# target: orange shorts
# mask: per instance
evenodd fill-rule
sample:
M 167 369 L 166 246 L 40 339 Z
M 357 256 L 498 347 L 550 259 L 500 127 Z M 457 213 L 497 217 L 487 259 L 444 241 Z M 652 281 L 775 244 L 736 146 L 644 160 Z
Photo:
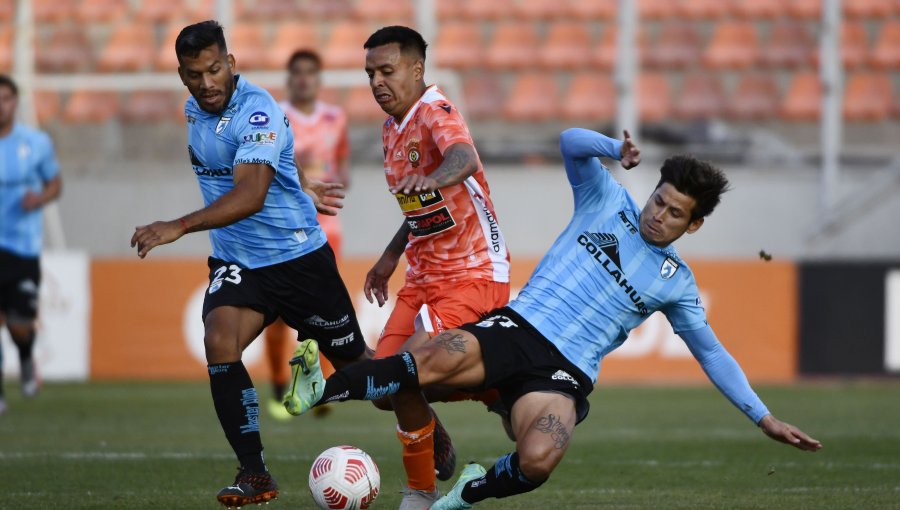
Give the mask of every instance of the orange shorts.
M 375 356 L 379 358 L 396 354 L 416 329 L 416 319 L 422 309 L 423 305 L 427 305 L 428 314 L 426 328 L 431 327 L 436 333 L 478 320 L 487 313 L 508 303 L 510 291 L 510 284 L 479 279 L 454 282 L 419 284 L 406 283 L 398 293 L 396 304 L 388 320 L 377 346 Z

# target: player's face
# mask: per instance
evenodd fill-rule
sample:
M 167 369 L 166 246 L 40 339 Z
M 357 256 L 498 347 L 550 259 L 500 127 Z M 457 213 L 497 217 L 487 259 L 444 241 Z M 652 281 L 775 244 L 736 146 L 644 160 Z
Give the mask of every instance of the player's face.
M 228 104 L 234 91 L 234 58 L 214 44 L 202 50 L 196 57 L 182 56 L 178 71 L 183 83 L 195 99 L 202 110 L 214 114 L 222 112 Z
M 14 120 L 18 103 L 18 98 L 8 86 L 0 86 L 0 129 L 6 129 Z
M 662 247 L 670 244 L 686 233 L 692 233 L 699 229 L 703 222 L 702 218 L 691 221 L 691 213 L 696 203 L 692 197 L 682 193 L 669 183 L 663 183 L 653 192 L 640 215 L 640 232 L 644 240 L 651 244 Z
M 296 61 L 291 67 L 288 79 L 288 90 L 291 101 L 304 103 L 314 101 L 318 96 L 321 85 L 321 74 L 318 65 L 310 59 L 303 58 Z
M 402 117 L 420 96 L 424 71 L 424 62 L 420 59 L 401 51 L 399 44 L 391 43 L 370 49 L 367 53 L 365 68 L 375 100 L 386 113 L 400 120 Z

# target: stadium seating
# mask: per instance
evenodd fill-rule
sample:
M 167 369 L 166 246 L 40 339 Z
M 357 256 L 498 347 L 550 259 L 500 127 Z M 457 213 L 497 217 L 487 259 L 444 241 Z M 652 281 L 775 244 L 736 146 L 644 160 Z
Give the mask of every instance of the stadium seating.
M 793 77 L 781 107 L 782 116 L 787 120 L 796 121 L 814 121 L 820 117 L 822 96 L 820 79 L 815 72 L 798 72 Z
M 307 0 L 307 8 L 309 16 L 314 19 L 345 20 L 353 15 L 353 4 L 351 0 Z
M 484 50 L 484 46 L 479 25 L 467 22 L 448 22 L 442 27 L 435 43 L 436 63 L 441 67 L 447 67 L 455 69 L 466 69 L 480 65 Z
M 790 67 L 794 68 L 807 65 L 814 61 L 817 45 L 805 24 L 794 22 L 779 22 L 772 27 L 768 36 L 765 50 L 761 55 L 761 63 L 774 67 Z
M 734 14 L 740 18 L 749 19 L 769 19 L 778 17 L 784 13 L 785 0 L 753 0 L 751 1 L 734 1 L 732 7 Z
M 564 95 L 561 107 L 562 116 L 567 120 L 576 121 L 586 121 L 599 122 L 611 120 L 616 114 L 616 98 L 614 85 L 608 73 L 582 72 L 574 76 L 568 89 Z
M 364 67 L 365 59 L 364 43 L 371 33 L 370 27 L 365 22 L 349 21 L 343 21 L 334 23 L 324 50 L 322 54 L 325 66 L 333 68 L 353 68 L 360 69 Z
M 721 116 L 725 108 L 726 102 L 721 83 L 716 76 L 708 74 L 692 73 L 685 77 L 680 96 L 675 106 L 674 113 L 678 118 L 691 120 L 715 118 Z
M 494 34 L 487 50 L 486 61 L 488 65 L 496 69 L 521 69 L 529 66 L 533 63 L 538 51 L 538 37 L 533 24 L 521 22 L 504 22 L 495 27 Z
M 465 109 L 464 114 L 468 117 L 483 119 L 501 119 L 504 93 L 497 77 L 490 73 L 479 73 L 463 80 L 463 92 L 465 100 Z
M 586 24 L 579 22 L 560 22 L 552 25 L 546 38 L 539 50 L 539 60 L 542 66 L 549 68 L 561 68 L 568 69 L 583 68 L 589 60 L 591 53 L 591 37 Z
M 542 121 L 551 119 L 559 114 L 559 106 L 558 102 L 559 92 L 555 79 L 552 75 L 530 72 L 519 76 L 510 93 L 504 107 L 504 112 L 507 118 L 513 121 Z
M 343 105 L 349 118 L 354 121 L 382 121 L 388 117 L 375 100 L 372 94 L 371 88 L 367 86 L 350 87 Z
M 871 53 L 871 61 L 873 65 L 882 68 L 900 69 L 900 21 L 893 20 L 884 23 L 881 28 L 874 46 Z
M 279 25 L 266 58 L 266 66 L 270 69 L 284 69 L 291 55 L 298 49 L 317 49 L 319 45 L 316 26 L 310 23 L 294 22 L 284 22 Z
M 617 0 L 594 0 L 590 1 L 576 0 L 568 0 L 567 6 L 564 0 L 558 0 L 557 4 L 566 11 L 571 18 L 579 20 L 609 20 L 614 19 L 617 11 Z
M 647 122 L 657 122 L 662 121 L 668 117 L 672 109 L 672 100 L 670 86 L 668 81 L 664 75 L 660 73 L 643 73 L 639 76 L 638 83 L 638 100 L 639 116 L 642 121 Z
M 817 20 L 821 18 L 821 4 L 822 0 L 785 0 L 789 16 L 800 19 L 812 19 Z
M 458 0 L 435 0 L 435 7 L 437 16 L 440 21 L 455 20 L 461 17 L 463 12 L 462 3 Z
M 733 22 L 723 22 L 715 26 L 712 38 L 708 45 L 704 55 L 704 60 L 707 65 L 713 68 L 747 68 L 756 63 L 759 56 L 759 44 L 755 27 L 752 23 L 732 21 Z
M 77 3 L 77 0 L 32 0 L 33 13 L 35 21 L 39 23 L 54 23 L 71 19 L 75 12 Z
M 128 12 L 128 4 L 127 0 L 81 0 L 76 11 L 77 19 L 82 23 L 88 24 L 117 22 L 124 21 Z
M 0 2 L 0 23 L 7 23 L 15 19 L 16 11 L 15 2 L 9 1 Z
M 889 16 L 893 9 L 893 0 L 852 0 L 842 2 L 843 10 L 844 15 L 851 18 L 865 18 L 869 17 L 874 18 Z
M 412 6 L 409 0 L 363 0 L 357 2 L 353 12 L 356 18 L 366 21 L 374 20 L 380 23 L 385 23 L 395 24 L 399 23 L 404 24 L 411 22 L 413 13 Z
M 562 17 L 567 14 L 565 7 L 565 0 L 520 0 L 515 5 L 513 10 L 515 15 L 522 19 L 534 22 Z M 603 3 L 601 2 L 581 2 L 586 4 L 593 3 Z
M 63 114 L 63 120 L 68 123 L 89 124 L 96 124 L 108 122 L 118 116 L 120 107 L 120 101 L 118 93 L 111 91 L 89 90 L 78 90 L 71 94 L 65 106 Z
M 130 94 L 122 110 L 122 119 L 127 122 L 138 123 L 170 121 L 180 121 L 184 119 L 183 102 L 179 101 L 179 95 L 169 91 L 148 91 L 135 91 Z
M 488 1 L 482 0 L 457 0 L 463 4 L 462 11 L 463 16 L 473 21 L 488 20 L 499 20 L 508 18 L 515 8 L 515 2 L 512 0 L 492 0 Z
M 297 2 L 293 0 L 234 0 L 236 15 L 238 20 L 252 20 L 256 21 L 265 20 L 278 20 L 287 19 L 301 14 L 301 10 Z
M 667 67 L 684 67 L 694 64 L 699 60 L 701 53 L 701 40 L 699 32 L 694 24 L 679 22 L 664 24 L 653 47 L 653 50 L 645 53 L 643 57 L 643 62 L 650 66 Z
M 38 90 L 33 92 L 35 112 L 37 119 L 39 125 L 44 125 L 54 120 L 59 116 L 61 108 L 61 102 L 59 92 Z
M 638 11 L 641 19 L 650 20 L 664 18 L 670 18 L 676 16 L 677 6 L 677 2 L 670 0 L 638 0 Z
M 93 64 L 92 49 L 85 33 L 79 26 L 65 26 L 55 30 L 48 41 L 37 45 L 35 61 L 36 69 L 40 72 L 76 72 L 89 70 Z
M 728 104 L 727 111 L 731 117 L 740 120 L 759 120 L 771 118 L 777 114 L 779 97 L 777 85 L 772 75 L 768 74 L 747 74 L 741 78 Z
M 183 17 L 188 10 L 188 4 L 187 0 L 143 0 L 140 5 L 135 14 L 136 20 L 143 22 L 151 22 L 156 23 L 171 22 Z
M 178 67 L 178 60 L 175 51 L 175 42 L 179 33 L 184 26 L 180 23 L 173 23 L 166 28 L 164 37 L 161 45 L 156 50 L 156 55 L 154 61 L 154 66 L 157 71 L 176 71 Z
M 724 18 L 729 14 L 730 8 L 730 2 L 719 0 L 682 0 L 679 2 L 675 2 L 678 14 L 688 19 L 700 20 L 705 19 L 719 19 Z
M 13 31 L 9 28 L 5 26 L 0 26 L 0 72 L 5 73 L 9 73 L 12 71 L 13 61 Z
M 890 79 L 886 74 L 864 73 L 858 73 L 850 76 L 846 83 L 843 101 L 843 117 L 849 121 L 865 121 L 872 122 L 885 120 L 890 113 L 891 105 L 891 86 Z
M 267 61 L 267 57 L 271 49 L 268 43 L 264 26 L 259 23 L 249 23 L 239 24 L 232 27 L 228 36 L 229 52 L 234 55 L 237 69 L 256 69 L 265 68 Z
M 151 25 L 134 23 L 134 24 L 119 25 L 115 28 L 97 62 L 98 70 L 106 72 L 128 72 L 141 71 L 147 69 L 153 61 L 156 44 Z

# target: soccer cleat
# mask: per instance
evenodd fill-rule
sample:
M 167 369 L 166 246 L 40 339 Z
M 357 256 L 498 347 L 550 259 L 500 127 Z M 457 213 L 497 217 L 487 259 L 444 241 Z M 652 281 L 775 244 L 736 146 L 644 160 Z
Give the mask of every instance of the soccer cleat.
M 228 508 L 239 508 L 246 505 L 267 503 L 277 498 L 279 493 L 277 483 L 268 472 L 253 473 L 240 468 L 233 484 L 220 490 L 216 497 L 220 503 Z
M 298 416 L 308 411 L 321 399 L 324 392 L 325 380 L 319 364 L 318 345 L 314 339 L 308 339 L 301 342 L 294 352 L 294 356 L 290 361 L 292 375 L 290 388 L 283 400 L 284 407 L 291 415 Z
M 463 469 L 459 478 L 456 483 L 448 493 L 437 501 L 431 506 L 431 510 L 466 510 L 472 508 L 472 504 L 465 502 L 461 496 L 462 491 L 466 484 L 471 481 L 485 476 L 486 472 L 485 468 L 478 464 L 474 463 L 470 463 Z
M 436 501 L 442 496 L 437 488 L 431 492 L 413 489 L 408 486 L 402 490 L 403 497 L 398 510 L 427 510 Z
M 435 470 L 437 479 L 444 481 L 450 480 L 455 472 L 456 464 L 456 453 L 450 437 L 448 433 L 438 418 L 434 413 L 435 425 L 433 434 L 434 446 L 434 458 Z
M 268 410 L 271 417 L 277 421 L 286 421 L 291 419 L 292 415 L 286 410 L 284 405 L 279 401 L 273 398 L 268 401 L 266 406 Z
M 36 397 L 40 389 L 40 383 L 35 366 L 34 361 L 31 360 L 22 364 L 20 377 L 21 385 L 21 390 L 24 397 L 29 399 Z

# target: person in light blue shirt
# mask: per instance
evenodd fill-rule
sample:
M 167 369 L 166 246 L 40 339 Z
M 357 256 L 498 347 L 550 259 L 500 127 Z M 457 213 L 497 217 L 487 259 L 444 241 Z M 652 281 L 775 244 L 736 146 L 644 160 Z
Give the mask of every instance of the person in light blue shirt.
M 561 134 L 560 147 L 574 198 L 574 216 L 535 270 L 521 294 L 507 306 L 491 312 L 480 321 L 449 330 L 433 338 L 413 338 L 408 350 L 391 358 L 361 362 L 336 372 L 324 383 L 316 369 L 297 383 L 307 408 L 333 401 L 370 398 L 403 391 L 414 392 L 431 385 L 478 389 L 496 388 L 510 414 L 509 432 L 516 441 L 516 451 L 499 458 L 492 470 L 472 463 L 464 469 L 452 491 L 431 506 L 432 510 L 464 510 L 487 498 L 500 498 L 528 492 L 545 482 L 562 459 L 576 424 L 588 415 L 587 397 L 593 388 L 603 357 L 624 342 L 629 332 L 658 310 L 664 313 L 717 388 L 769 437 L 807 451 L 817 451 L 822 444 L 793 426 L 775 418 L 751 388 L 741 368 L 720 343 L 707 322 L 693 274 L 671 244 L 683 235 L 697 232 L 729 186 L 725 174 L 712 165 L 689 156 L 673 156 L 662 164 L 659 183 L 642 209 L 601 164 L 598 157 L 620 159 L 626 170 L 639 164 L 640 154 L 626 131 L 624 143 L 585 129 L 569 129 Z
M 0 75 L 0 326 L 5 324 L 19 352 L 21 389 L 26 398 L 34 397 L 40 390 L 33 357 L 35 334 L 35 322 L 38 311 L 38 293 L 41 275 L 39 259 L 42 247 L 43 231 L 42 207 L 60 196 L 61 180 L 51 140 L 46 133 L 19 123 L 15 119 L 18 102 L 18 86 L 9 76 Z M 0 351 L 0 416 L 7 410 L 3 389 L 2 355 Z
M 202 316 L 205 328 L 205 346 L 212 397 L 219 422 L 241 466 L 235 481 L 218 492 L 217 501 L 230 508 L 266 502 L 278 496 L 278 485 L 265 466 L 259 428 L 259 398 L 242 360 L 242 353 L 267 325 L 279 318 L 305 336 L 320 339 L 325 356 L 337 367 L 370 357 L 346 288 L 340 277 L 332 251 L 316 219 L 316 212 L 334 215 L 341 204 L 342 184 L 307 181 L 294 161 L 294 142 L 288 119 L 269 93 L 235 73 L 236 60 L 227 50 L 223 28 L 213 20 L 186 26 L 176 39 L 175 49 L 179 62 L 179 76 L 191 95 L 184 108 L 188 129 L 187 154 L 206 207 L 179 218 L 136 227 L 130 242 L 142 259 L 154 248 L 175 241 L 189 232 L 208 231 L 213 253 L 209 258 L 209 286 L 205 294 Z

